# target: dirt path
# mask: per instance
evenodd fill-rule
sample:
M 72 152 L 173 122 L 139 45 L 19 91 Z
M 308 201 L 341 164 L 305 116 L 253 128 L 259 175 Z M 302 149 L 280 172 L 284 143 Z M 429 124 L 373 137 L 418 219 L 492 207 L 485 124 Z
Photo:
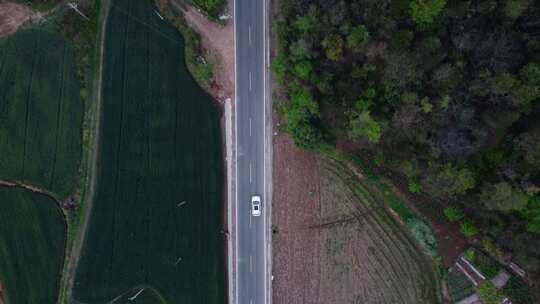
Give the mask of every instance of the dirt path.
M 219 63 L 214 70 L 214 78 L 211 86 L 212 94 L 216 99 L 222 103 L 228 98 L 233 98 L 234 88 L 234 57 L 233 24 L 232 19 L 223 26 L 207 19 L 204 15 L 200 13 L 194 8 L 190 6 L 185 7 L 180 5 L 177 0 L 173 0 L 169 2 L 178 10 L 183 11 L 185 20 L 191 28 L 201 35 L 201 39 L 202 47 L 212 55 L 218 58 Z
M 93 81 L 93 93 L 95 97 L 95 107 L 92 112 L 93 116 L 93 129 L 92 148 L 90 152 L 88 171 L 89 180 L 88 181 L 84 209 L 82 217 L 82 222 L 79 227 L 78 235 L 75 240 L 70 253 L 68 263 L 65 268 L 63 277 L 65 284 L 62 288 L 66 292 L 64 300 L 71 303 L 72 293 L 72 289 L 74 282 L 76 270 L 81 253 L 84 240 L 86 236 L 91 216 L 97 180 L 97 168 L 99 145 L 102 99 L 100 94 L 102 86 L 102 80 L 103 58 L 105 39 L 105 32 L 109 10 L 110 0 L 104 0 L 102 3 L 102 11 L 100 15 L 101 26 L 98 39 L 99 45 L 99 54 L 100 62 L 96 73 L 96 77 Z
M 27 6 L 14 3 L 6 1 L 0 0 L 0 38 L 7 36 L 15 32 L 19 27 L 28 22 L 33 22 L 42 18 L 43 15 L 41 13 L 35 12 Z
M 32 192 L 43 194 L 52 197 L 55 201 L 59 202 L 58 201 L 51 193 L 47 191 L 32 185 L 18 182 L 13 182 L 2 180 L 0 180 L 0 186 L 11 187 L 20 187 Z

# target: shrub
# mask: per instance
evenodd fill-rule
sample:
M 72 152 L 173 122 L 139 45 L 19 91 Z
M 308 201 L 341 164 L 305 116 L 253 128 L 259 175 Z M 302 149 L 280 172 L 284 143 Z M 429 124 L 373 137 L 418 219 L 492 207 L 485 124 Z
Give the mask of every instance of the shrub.
M 220 17 L 219 16 L 219 15 L 223 10 L 225 4 L 225 0 L 194 0 L 193 2 L 202 9 L 210 16 L 214 18 Z
M 486 282 L 479 287 L 478 291 L 480 298 L 484 304 L 500 304 L 503 298 L 503 297 L 496 287 L 490 282 Z
M 430 227 L 419 219 L 415 218 L 410 218 L 407 222 L 407 226 L 412 234 L 415 238 L 420 244 L 427 254 L 434 258 L 437 257 L 437 242 L 435 237 Z
M 420 193 L 422 190 L 421 184 L 415 179 L 409 179 L 408 184 L 408 190 L 412 193 Z
M 460 225 L 460 230 L 465 236 L 470 237 L 471 237 L 477 234 L 478 233 L 478 229 L 473 225 L 470 219 L 465 219 Z
M 476 252 L 473 248 L 470 248 L 466 250 L 463 256 L 464 256 L 465 259 L 472 263 L 473 262 L 475 258 Z
M 462 211 L 459 207 L 454 206 L 450 206 L 443 209 L 445 210 L 443 211 L 448 220 L 452 222 L 461 221 L 459 220 L 463 219 L 464 215 Z
M 497 258 L 502 258 L 503 254 L 503 252 L 496 246 L 491 238 L 487 237 L 485 237 L 484 239 L 483 237 L 482 243 L 483 249 L 490 255 Z

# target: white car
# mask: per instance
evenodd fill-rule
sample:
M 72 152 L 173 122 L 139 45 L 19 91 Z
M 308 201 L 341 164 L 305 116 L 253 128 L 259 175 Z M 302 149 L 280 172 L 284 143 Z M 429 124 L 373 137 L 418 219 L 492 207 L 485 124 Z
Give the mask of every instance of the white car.
M 253 195 L 251 198 L 252 216 L 260 216 L 261 214 L 261 197 L 258 195 Z

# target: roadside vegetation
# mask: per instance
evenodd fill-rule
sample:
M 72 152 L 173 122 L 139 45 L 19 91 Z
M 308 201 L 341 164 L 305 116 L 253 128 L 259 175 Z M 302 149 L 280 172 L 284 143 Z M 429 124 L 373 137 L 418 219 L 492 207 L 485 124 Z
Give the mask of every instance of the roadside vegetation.
M 195 6 L 201 9 L 210 17 L 215 20 L 218 20 L 220 14 L 224 12 L 224 9 L 226 4 L 226 0 L 190 0 Z
M 88 230 L 74 283 L 73 301 L 85 303 L 102 303 L 112 301 L 141 286 L 150 286 L 158 297 L 165 303 L 175 303 L 180 299 L 188 303 L 221 303 L 226 300 L 224 277 L 224 234 L 220 233 L 222 214 L 222 162 L 218 110 L 209 97 L 195 82 L 187 70 L 184 61 L 184 45 L 181 35 L 155 12 L 150 1 L 118 0 L 111 5 L 106 27 L 103 80 L 103 100 L 96 191 Z
M 371 156 L 370 161 L 399 177 L 409 192 L 426 195 L 431 198 L 434 210 L 439 210 L 459 227 L 462 234 L 502 261 L 513 260 L 526 270 L 529 284 L 540 283 L 540 133 L 540 106 L 540 51 L 540 2 L 523 0 L 473 1 L 420 0 L 400 1 L 351 1 L 283 0 L 273 29 L 277 36 L 277 56 L 273 59 L 272 68 L 283 93 L 278 108 L 289 132 L 298 146 L 308 150 L 321 151 L 346 141 L 353 156 Z
M 167 20 L 172 23 L 181 34 L 184 41 L 184 46 L 185 62 L 190 73 L 197 82 L 205 91 L 209 92 L 217 60 L 214 58 L 202 47 L 200 35 L 191 28 L 186 22 L 182 14 L 175 11 L 175 10 L 168 1 L 165 4 L 160 6 L 160 11 Z
M 0 302 L 14 304 L 39 303 L 57 303 L 60 278 L 64 257 L 64 252 L 66 240 L 66 223 L 62 211 L 55 200 L 46 195 L 31 192 L 22 188 L 0 187 L 0 279 L 2 286 Z

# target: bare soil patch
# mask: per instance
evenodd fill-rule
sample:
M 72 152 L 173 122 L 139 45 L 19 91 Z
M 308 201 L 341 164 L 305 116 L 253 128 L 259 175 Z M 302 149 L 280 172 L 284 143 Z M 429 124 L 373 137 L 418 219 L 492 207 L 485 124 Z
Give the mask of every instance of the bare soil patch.
M 368 189 L 362 188 L 358 182 L 363 176 L 346 165 L 341 165 L 315 156 L 295 148 L 291 139 L 285 135 L 279 134 L 274 137 L 274 186 L 272 215 L 274 227 L 273 244 L 273 301 L 278 304 L 285 303 L 422 303 L 437 303 L 438 283 L 429 260 L 401 227 L 382 208 L 378 208 Z
M 210 53 L 210 57 L 216 57 L 218 61 L 214 69 L 214 76 L 211 85 L 211 93 L 218 101 L 222 103 L 228 98 L 232 98 L 234 91 L 234 48 L 233 21 L 229 20 L 224 26 L 210 20 L 195 8 L 191 6 L 183 5 L 179 0 L 171 0 L 170 3 L 177 9 L 183 12 L 185 20 L 191 28 L 200 34 L 202 46 L 206 51 Z
M 28 22 L 33 22 L 40 19 L 42 17 L 41 13 L 35 12 L 27 6 L 5 1 L 0 0 L 0 38 L 7 36 L 16 32 L 18 28 Z
M 320 224 L 320 202 L 318 161 L 316 157 L 295 147 L 291 138 L 284 134 L 280 134 L 274 137 L 273 146 L 273 204 L 272 208 L 273 238 L 273 303 L 280 304 L 300 303 L 309 304 L 321 303 L 319 294 L 320 278 L 320 246 L 321 242 L 320 230 L 311 228 Z

